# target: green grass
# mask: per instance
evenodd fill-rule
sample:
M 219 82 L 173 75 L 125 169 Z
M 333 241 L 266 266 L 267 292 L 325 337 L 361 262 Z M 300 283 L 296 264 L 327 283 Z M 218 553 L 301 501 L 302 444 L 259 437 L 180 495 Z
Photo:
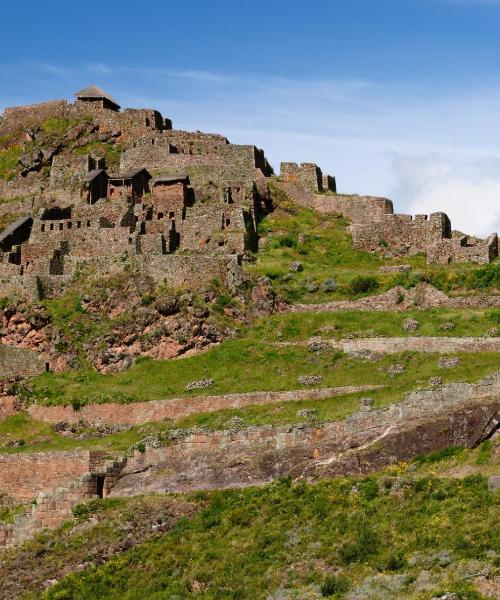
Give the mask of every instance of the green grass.
M 309 353 L 306 347 L 292 346 L 282 346 L 245 339 L 240 340 L 229 340 L 205 353 L 184 359 L 169 361 L 154 361 L 150 359 L 142 359 L 125 372 L 104 375 L 93 371 L 71 371 L 60 373 L 45 373 L 29 381 L 28 397 L 44 404 L 69 404 L 76 400 L 82 404 L 114 401 L 121 402 L 148 401 L 171 397 L 200 395 L 200 392 L 186 392 L 185 387 L 189 382 L 210 378 L 214 379 L 214 386 L 202 393 L 217 394 L 269 390 L 285 390 L 298 388 L 297 377 L 301 375 L 323 375 L 322 387 L 330 387 L 379 383 L 389 385 L 396 391 L 398 382 L 407 384 L 426 383 L 430 376 L 442 375 L 445 380 L 452 378 L 478 378 L 487 372 L 497 370 L 500 358 L 497 353 L 460 354 L 461 362 L 456 368 L 445 370 L 438 367 L 438 355 L 430 354 L 404 353 L 387 356 L 376 362 L 351 358 L 338 352 L 327 350 L 317 353 Z M 406 372 L 394 380 L 386 371 L 391 364 L 402 362 L 407 365 Z
M 125 148 L 123 144 L 113 144 L 96 141 L 92 141 L 75 149 L 74 154 L 81 155 L 92 153 L 97 154 L 106 158 L 108 167 L 111 170 L 115 170 L 119 168 L 120 159 L 121 155 Z
M 70 119 L 63 117 L 50 117 L 44 121 L 41 126 L 43 132 L 49 135 L 54 136 L 63 137 L 71 128 L 79 123 L 81 119 Z
M 305 340 L 314 336 L 338 339 L 351 335 L 358 337 L 369 336 L 392 337 L 417 336 L 456 336 L 460 337 L 473 336 L 482 336 L 494 328 L 498 329 L 500 335 L 500 309 L 451 311 L 443 309 L 433 309 L 418 311 L 406 311 L 402 313 L 357 311 L 309 313 L 294 313 L 271 316 L 260 321 L 248 331 L 248 336 L 255 339 L 274 341 L 290 341 Z M 419 321 L 419 328 L 414 332 L 406 332 L 403 323 L 410 318 Z M 456 326 L 450 330 L 440 328 L 444 323 L 452 323 Z
M 479 268 L 472 264 L 428 265 L 424 255 L 385 260 L 382 256 L 353 249 L 351 237 L 347 230 L 347 221 L 340 217 L 320 214 L 313 210 L 301 207 L 290 202 L 283 193 L 271 184 L 272 197 L 278 208 L 259 223 L 261 241 L 255 264 L 248 266 L 248 271 L 256 275 L 269 277 L 280 294 L 289 302 L 317 303 L 332 300 L 349 299 L 361 296 L 351 284 L 360 274 L 374 278 L 379 282 L 378 293 L 396 285 L 412 286 L 421 281 L 428 281 L 444 291 L 457 293 L 479 288 L 500 289 L 500 260 L 494 266 Z M 410 273 L 396 274 L 378 272 L 380 266 L 408 263 L 412 269 Z M 289 264 L 296 261 L 300 261 L 305 269 L 301 272 L 290 272 Z M 335 291 L 324 291 L 329 287 L 327 282 L 332 280 L 337 284 Z M 368 293 L 377 293 L 375 287 Z
M 5 215 L 0 215 L 0 232 L 1 232 L 9 225 L 17 220 L 20 216 L 20 215 L 16 213 L 13 213 Z
M 26 413 L 21 413 L 0 421 L 0 454 L 16 454 L 30 452 L 62 451 L 80 449 L 87 449 L 124 452 L 150 433 L 164 430 L 166 426 L 162 423 L 151 426 L 134 427 L 128 430 L 100 437 L 95 437 L 87 439 L 80 439 L 62 435 L 56 433 L 51 425 L 31 419 Z M 10 445 L 21 440 L 21 446 Z
M 54 327 L 62 334 L 56 349 L 61 352 L 77 350 L 81 363 L 85 363 L 84 353 L 82 347 L 86 342 L 90 342 L 110 329 L 112 321 L 106 313 L 88 314 L 82 307 L 80 293 L 71 291 L 58 298 L 43 301 L 43 306 L 48 310 Z
M 393 591 L 385 594 L 385 599 L 428 598 L 440 592 L 456 592 L 459 598 L 473 600 L 483 597 L 473 590 L 472 581 L 464 578 L 470 571 L 471 560 L 484 567 L 492 564 L 487 551 L 500 551 L 498 531 L 498 497 L 488 492 L 486 480 L 479 475 L 456 480 L 403 476 L 401 491 L 393 492 L 394 479 L 383 475 L 366 478 L 342 478 L 313 485 L 282 480 L 259 489 L 199 493 L 188 497 L 204 505 L 192 518 L 182 518 L 171 532 L 157 536 L 113 557 L 103 566 L 91 566 L 65 577 L 47 592 L 46 599 L 95 599 L 184 598 L 192 596 L 209 600 L 272 598 L 275 590 L 296 590 L 296 598 L 322 598 L 321 590 L 338 594 L 330 597 L 343 598 L 348 590 L 355 594 L 359 586 L 370 586 L 373 577 L 393 583 Z M 430 570 L 435 583 L 423 596 L 416 581 L 424 570 Z M 65 545 L 73 555 L 70 538 L 64 545 L 55 543 L 41 561 L 60 556 Z M 436 555 L 445 550 L 449 555 L 449 564 L 440 567 Z M 83 548 L 88 548 L 89 532 L 80 537 Z
M 16 169 L 18 165 L 19 158 L 22 151 L 22 146 L 17 144 L 4 149 L 0 149 L 0 180 L 10 180 L 14 178 L 16 173 Z
M 14 522 L 16 515 L 22 514 L 26 510 L 27 506 L 22 504 L 11 506 L 5 506 L 0 501 L 0 526 L 3 524 L 9 524 Z
M 313 484 L 282 479 L 261 488 L 123 498 L 97 499 L 74 508 L 74 520 L 2 554 L 0 565 L 0 586 L 7 598 L 71 600 L 199 597 L 208 600 L 273 598 L 276 590 L 287 590 L 293 599 L 345 598 L 347 593 L 364 598 L 360 590 L 375 592 L 373 582 L 386 582 L 390 588 L 383 593 L 386 600 L 426 600 L 445 593 L 456 593 L 459 600 L 484 600 L 474 587 L 474 574 L 486 569 L 494 576 L 499 574 L 500 540 L 497 527 L 500 495 L 488 492 L 486 479 L 487 469 L 498 466 L 498 442 L 490 441 L 473 450 L 451 448 L 415 459 L 411 464 L 399 463 L 369 477 L 342 477 Z M 9 522 L 22 508 L 18 506 L 4 512 L 4 522 Z M 167 525 L 164 533 L 153 533 L 151 525 L 159 520 Z M 417 583 L 422 579 L 433 582 L 424 592 Z M 43 595 L 46 580 L 59 581 Z M 488 465 L 477 463 L 486 452 Z M 440 565 L 439 556 L 447 559 Z
M 323 373 L 323 385 L 375 384 L 385 385 L 382 389 L 338 396 L 323 400 L 302 400 L 199 413 L 171 421 L 137 426 L 121 432 L 98 436 L 90 430 L 88 440 L 57 434 L 50 425 L 30 419 L 27 414 L 19 414 L 0 422 L 0 453 L 20 453 L 83 448 L 108 451 L 126 451 L 148 435 L 160 434 L 163 439 L 168 439 L 168 430 L 198 427 L 214 430 L 227 429 L 234 426 L 234 418 L 238 417 L 240 426 L 289 425 L 306 422 L 314 423 L 341 420 L 358 410 L 360 396 L 370 395 L 378 408 L 402 400 L 405 393 L 416 389 L 428 387 L 428 378 L 438 375 L 446 382 L 459 381 L 473 381 L 498 369 L 499 354 L 459 355 L 462 363 L 453 369 L 442 370 L 438 366 L 438 356 L 406 353 L 389 357 L 373 363 L 337 356 L 327 352 L 321 357 L 314 357 L 309 373 Z M 70 374 L 53 375 L 57 380 L 50 380 L 51 374 L 41 376 L 31 387 L 30 399 L 40 395 L 38 401 L 43 404 L 61 404 L 69 401 L 75 404 L 110 401 L 117 402 L 152 399 L 152 394 L 163 398 L 162 387 L 165 376 L 160 371 L 152 372 L 159 367 L 179 364 L 186 361 L 175 361 L 156 363 L 150 361 L 127 372 L 128 378 L 123 379 L 124 374 L 100 376 L 95 381 L 90 373 L 86 383 L 70 378 Z M 406 365 L 405 372 L 393 378 L 387 372 L 388 366 L 397 362 Z M 306 409 L 314 412 L 308 419 L 297 412 Z M 300 387 L 294 376 L 289 385 L 294 389 Z M 233 391 L 238 382 L 234 377 L 228 390 Z M 177 395 L 193 396 L 182 388 Z M 269 383 L 260 383 L 261 389 L 269 389 Z M 274 390 L 280 382 L 273 376 Z M 287 358 L 283 364 L 294 370 Z M 211 388 L 204 393 L 217 393 Z M 22 445 L 12 446 L 21 439 Z M 240 391 L 245 391 L 240 380 Z M 138 397 L 133 397 L 134 387 Z M 225 391 L 220 384 L 219 391 Z

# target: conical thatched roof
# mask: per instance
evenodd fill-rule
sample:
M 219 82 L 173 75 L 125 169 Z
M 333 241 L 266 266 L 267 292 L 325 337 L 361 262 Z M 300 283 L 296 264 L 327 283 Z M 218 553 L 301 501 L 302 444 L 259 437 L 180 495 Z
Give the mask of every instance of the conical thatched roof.
M 105 99 L 107 100 L 119 108 L 119 104 L 117 102 L 113 97 L 97 86 L 91 85 L 79 91 L 74 94 L 78 99 Z

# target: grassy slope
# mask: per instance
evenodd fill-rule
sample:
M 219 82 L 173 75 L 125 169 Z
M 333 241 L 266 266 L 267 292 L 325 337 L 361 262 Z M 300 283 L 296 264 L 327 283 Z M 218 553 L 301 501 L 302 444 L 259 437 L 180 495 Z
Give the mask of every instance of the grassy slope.
M 493 276 L 487 277 L 477 274 L 479 268 L 473 264 L 427 265 L 425 255 L 395 259 L 386 259 L 381 256 L 352 249 L 351 237 L 346 229 L 348 223 L 343 218 L 326 215 L 293 204 L 277 188 L 272 188 L 273 199 L 278 209 L 259 224 L 259 232 L 262 237 L 255 264 L 248 267 L 251 273 L 270 277 L 278 291 L 290 302 L 318 303 L 330 300 L 349 299 L 354 295 L 349 288 L 350 282 L 359 275 L 376 277 L 381 291 L 397 284 L 410 285 L 423 280 L 429 281 L 441 289 L 461 293 L 482 287 L 488 287 L 492 290 L 500 290 L 500 261 L 496 262 Z M 379 266 L 403 264 L 411 264 L 412 269 L 409 274 L 379 273 Z M 295 273 L 289 271 L 289 264 L 295 261 L 301 262 L 304 268 L 303 272 Z M 325 280 L 335 280 L 338 289 L 331 292 L 323 291 Z
M 339 339 L 351 336 L 358 337 L 392 337 L 421 336 L 432 337 L 436 336 L 481 337 L 496 328 L 500 336 L 500 309 L 451 311 L 439 309 L 420 311 L 416 310 L 400 313 L 386 312 L 350 311 L 335 313 L 330 312 L 310 313 L 295 313 L 272 316 L 262 320 L 248 331 L 248 336 L 256 339 L 274 341 L 283 341 L 304 340 L 314 336 Z M 415 332 L 407 332 L 404 327 L 404 322 L 410 318 L 418 321 L 419 325 Z M 448 323 L 453 323 L 453 328 L 449 329 L 443 328 Z
M 458 381 L 474 381 L 498 369 L 500 357 L 497 353 L 459 354 L 460 364 L 450 369 L 443 369 L 438 366 L 438 355 L 409 353 L 388 356 L 375 362 L 354 359 L 328 351 L 312 355 L 303 348 L 278 348 L 263 344 L 251 345 L 263 368 L 248 369 L 249 359 L 246 354 L 237 359 L 227 353 L 227 344 L 192 359 L 162 362 L 144 361 L 125 373 L 103 376 L 92 372 L 86 375 L 69 373 L 60 375 L 58 379 L 49 375 L 38 378 L 34 387 L 36 394 L 48 394 L 46 402 L 53 403 L 71 400 L 80 402 L 87 401 L 165 398 L 169 395 L 194 395 L 185 391 L 183 387 L 188 380 L 212 375 L 219 382 L 209 389 L 211 393 L 218 393 L 262 389 L 286 389 L 299 387 L 296 374 L 320 374 L 324 377 L 321 385 L 337 386 L 366 383 L 381 384 L 386 387 L 369 393 L 377 407 L 401 400 L 405 392 L 428 386 L 430 376 L 440 376 L 445 382 Z M 342 419 L 358 409 L 359 398 L 368 394 L 365 392 L 335 397 L 328 400 L 288 402 L 196 414 L 167 423 L 151 424 L 112 434 L 82 439 L 68 437 L 58 434 L 48 425 L 31 420 L 25 415 L 17 415 L 0 423 L 0 452 L 12 453 L 83 448 L 124 451 L 148 435 L 174 428 L 186 428 L 200 426 L 211 429 L 226 429 L 234 425 L 233 418 L 238 416 L 241 425 L 288 424 L 305 422 L 297 412 L 306 409 L 314 411 L 310 419 L 319 422 Z M 387 371 L 389 366 L 397 363 L 405 365 L 405 372 L 392 377 Z M 212 368 L 206 369 L 206 359 L 210 356 Z M 199 362 L 202 367 L 192 367 Z M 21 445 L 13 446 L 20 439 Z
M 499 496 L 489 492 L 483 475 L 498 467 L 498 447 L 490 441 L 475 451 L 453 449 L 417 459 L 413 464 L 402 464 L 368 478 L 340 478 L 313 485 L 282 480 L 264 488 L 191 494 L 183 497 L 173 495 L 98 501 L 78 511 L 77 522 L 6 553 L 0 563 L 0 591 L 3 581 L 22 587 L 25 600 L 39 598 L 42 581 L 59 577 L 83 564 L 79 571 L 64 578 L 47 592 L 46 599 L 92 599 L 187 598 L 214 599 L 315 598 L 330 597 L 363 600 L 373 598 L 427 600 L 441 592 L 456 592 L 461 600 L 484 599 L 474 588 L 472 575 L 485 570 L 498 574 L 500 542 L 495 524 L 499 517 Z M 166 533 L 154 534 L 143 526 L 159 514 L 168 524 Z M 383 596 L 373 593 L 381 588 Z M 459 476 L 467 468 L 467 477 Z
M 260 390 L 286 390 L 300 387 L 296 379 L 302 375 L 319 375 L 323 377 L 321 386 L 328 387 L 367 384 L 385 384 L 401 391 L 400 383 L 404 383 L 404 389 L 408 389 L 417 383 L 426 385 L 430 376 L 442 376 L 446 380 L 468 379 L 478 377 L 489 370 L 494 371 L 500 364 L 498 353 L 460 354 L 461 364 L 453 369 L 441 369 L 438 364 L 439 355 L 432 354 L 404 353 L 389 355 L 375 361 L 352 358 L 339 352 L 328 350 L 312 353 L 302 346 L 285 346 L 249 340 L 231 340 L 205 353 L 189 358 L 171 361 L 142 360 L 126 371 L 115 374 L 104 375 L 91 371 L 42 374 L 30 382 L 30 398 L 45 404 L 68 404 L 76 401 L 80 403 L 117 401 L 122 402 L 147 401 L 180 396 L 233 393 Z M 215 384 L 208 390 L 187 392 L 184 387 L 190 382 L 213 377 Z M 405 373 L 394 379 L 386 370 L 396 362 L 408 365 Z

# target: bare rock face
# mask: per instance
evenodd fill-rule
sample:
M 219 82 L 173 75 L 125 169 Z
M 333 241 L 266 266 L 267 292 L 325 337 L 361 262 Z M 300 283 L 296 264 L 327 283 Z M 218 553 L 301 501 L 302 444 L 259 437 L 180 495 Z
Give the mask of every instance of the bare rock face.
M 276 309 L 276 294 L 273 288 L 271 280 L 266 277 L 263 277 L 258 279 L 251 292 L 251 300 L 254 304 L 257 311 L 266 314 L 270 314 Z
M 388 464 L 450 446 L 473 447 L 491 435 L 497 427 L 500 414 L 500 373 L 477 384 L 450 384 L 435 390 L 420 391 L 407 394 L 402 402 L 371 410 L 360 410 L 341 422 L 283 427 L 263 426 L 231 431 L 197 431 L 190 433 L 162 448 L 146 448 L 145 453 L 137 453 L 129 461 L 112 493 L 117 496 L 162 491 L 181 491 L 253 485 L 268 482 L 285 475 L 312 480 L 342 474 L 361 474 L 380 469 Z
M 494 492 L 500 489 L 500 475 L 495 475 L 488 478 L 488 489 L 493 492 Z

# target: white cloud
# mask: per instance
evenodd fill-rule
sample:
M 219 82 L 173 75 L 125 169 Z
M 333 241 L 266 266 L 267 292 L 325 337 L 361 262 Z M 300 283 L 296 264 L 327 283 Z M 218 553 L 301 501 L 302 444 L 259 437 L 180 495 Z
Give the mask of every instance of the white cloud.
M 500 158 L 496 160 L 498 168 L 496 176 L 490 173 L 491 161 L 471 163 L 462 169 L 457 165 L 453 165 L 437 155 L 418 158 L 406 157 L 395 157 L 392 164 L 396 187 L 410 212 L 414 214 L 421 213 L 427 214 L 439 211 L 445 212 L 453 217 L 452 222 L 453 227 L 467 233 L 484 236 L 500 229 Z

